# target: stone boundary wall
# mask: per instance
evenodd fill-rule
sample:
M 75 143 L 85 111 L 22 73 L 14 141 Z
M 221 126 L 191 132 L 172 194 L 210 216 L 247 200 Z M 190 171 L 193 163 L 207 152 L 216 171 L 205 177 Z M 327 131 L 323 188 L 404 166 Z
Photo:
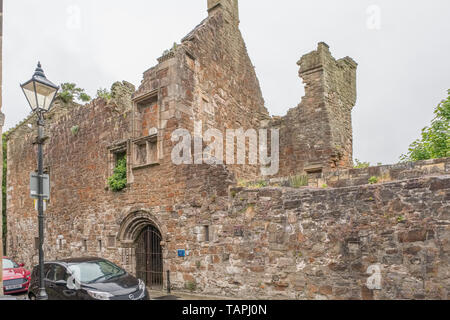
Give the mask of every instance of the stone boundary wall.
M 317 186 L 321 187 L 324 182 L 331 187 L 344 187 L 362 185 L 367 184 L 371 177 L 377 177 L 378 182 L 388 182 L 422 177 L 427 176 L 449 174 L 450 172 L 450 158 L 444 158 L 442 159 L 438 159 L 414 162 L 400 163 L 393 165 L 384 165 L 360 169 L 340 170 L 324 174 L 321 178 L 315 179 L 311 182 L 317 181 Z
M 189 255 L 185 258 L 174 257 L 169 263 L 172 282 L 177 290 L 193 286 L 186 283 L 195 283 L 196 291 L 201 293 L 252 299 L 268 298 L 275 299 L 448 299 L 450 290 L 450 204 L 450 175 L 437 177 L 426 177 L 373 185 L 321 190 L 317 189 L 272 188 L 254 189 L 232 188 L 229 199 L 216 199 L 209 217 L 214 223 L 211 241 L 189 246 Z M 187 231 L 181 231 L 178 238 L 169 245 L 174 248 L 183 247 L 183 237 L 201 238 L 202 231 L 197 227 Z M 207 215 L 194 208 L 184 208 L 182 216 Z
M 377 177 L 377 183 L 383 183 L 430 176 L 436 176 L 450 174 L 450 158 L 443 158 L 414 162 L 399 163 L 392 165 L 384 165 L 357 169 L 359 168 L 331 171 L 333 172 L 315 173 L 307 174 L 308 182 L 308 187 L 327 188 L 338 188 L 364 185 L 369 184 L 369 179 L 373 177 Z M 293 177 L 273 178 L 269 180 L 251 181 L 240 181 L 244 185 L 257 185 L 263 182 L 271 186 L 289 186 L 289 180 Z

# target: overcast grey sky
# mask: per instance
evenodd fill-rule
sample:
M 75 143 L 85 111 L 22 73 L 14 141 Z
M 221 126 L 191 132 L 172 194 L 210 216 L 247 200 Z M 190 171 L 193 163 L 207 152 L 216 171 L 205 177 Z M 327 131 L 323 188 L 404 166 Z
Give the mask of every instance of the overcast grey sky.
M 314 50 L 320 40 L 328 43 L 335 58 L 350 56 L 358 62 L 358 101 L 353 113 L 354 137 L 354 157 L 364 161 L 395 163 L 413 140 L 419 137 L 420 130 L 431 122 L 434 107 L 445 97 L 450 85 L 450 1 L 446 0 L 276 0 L 240 0 L 241 29 L 259 78 L 268 110 L 274 115 L 284 115 L 288 109 L 297 106 L 304 92 L 296 63 L 302 55 Z M 4 53 L 3 57 L 4 95 L 3 111 L 6 115 L 6 129 L 13 127 L 30 113 L 18 84 L 30 79 L 39 59 L 42 63 L 47 77 L 55 83 L 75 82 L 93 96 L 100 87 L 109 88 L 116 80 L 127 80 L 138 86 L 145 70 L 154 65 L 163 51 L 182 38 L 206 16 L 206 0 L 167 0 L 163 1 L 145 0 L 4 0 Z

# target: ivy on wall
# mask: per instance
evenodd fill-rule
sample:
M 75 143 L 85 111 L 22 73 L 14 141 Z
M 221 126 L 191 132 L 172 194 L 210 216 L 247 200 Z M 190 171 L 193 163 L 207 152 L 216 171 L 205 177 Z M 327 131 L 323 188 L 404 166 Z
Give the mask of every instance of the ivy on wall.
M 112 176 L 108 178 L 108 184 L 110 189 L 115 192 L 118 192 L 122 190 L 126 187 L 127 183 L 127 163 L 126 154 L 122 155 L 117 161 L 117 163 Z

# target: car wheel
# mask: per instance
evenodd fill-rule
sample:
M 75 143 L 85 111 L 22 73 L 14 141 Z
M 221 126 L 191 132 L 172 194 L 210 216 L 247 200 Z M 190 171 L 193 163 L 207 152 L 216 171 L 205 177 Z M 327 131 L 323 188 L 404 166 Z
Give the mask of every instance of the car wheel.
M 28 296 L 30 300 L 36 300 L 36 296 L 34 294 L 30 293 Z

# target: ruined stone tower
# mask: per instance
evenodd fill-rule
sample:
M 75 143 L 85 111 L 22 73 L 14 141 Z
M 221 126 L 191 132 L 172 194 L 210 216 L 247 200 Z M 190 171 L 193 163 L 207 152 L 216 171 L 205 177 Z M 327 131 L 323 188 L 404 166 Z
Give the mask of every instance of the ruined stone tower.
M 357 63 L 348 57 L 336 61 L 332 56 L 326 43 L 319 43 L 318 49 L 302 57 L 298 63 L 300 67 L 299 74 L 305 84 L 305 95 L 299 105 L 295 108 L 290 110 L 286 116 L 281 118 L 275 118 L 270 124 L 280 128 L 281 137 L 280 146 L 281 150 L 280 155 L 282 165 L 280 169 L 281 176 L 303 173 L 317 173 L 329 171 L 341 168 L 351 168 L 353 163 L 352 154 L 353 146 L 351 113 L 356 101 L 356 73 Z

